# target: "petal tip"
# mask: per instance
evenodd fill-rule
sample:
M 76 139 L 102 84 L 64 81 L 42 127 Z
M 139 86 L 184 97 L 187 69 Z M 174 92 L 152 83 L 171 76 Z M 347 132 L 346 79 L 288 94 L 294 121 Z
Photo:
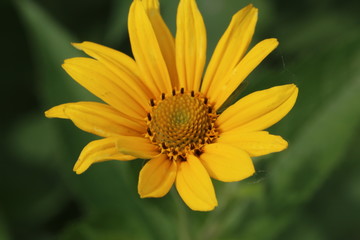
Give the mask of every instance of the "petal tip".
M 258 8 L 257 8 L 252 4 L 249 5 L 251 9 L 252 12 L 253 10 L 253 13 L 257 14 L 258 12 Z
M 268 40 L 272 42 L 270 43 L 274 46 L 274 50 L 279 44 L 279 42 L 277 38 L 271 38 Z
M 298 92 L 299 90 L 297 86 L 298 85 L 293 84 L 293 86 L 295 90 L 295 92 Z
M 278 86 L 277 87 L 283 88 L 284 91 L 288 91 L 292 93 L 292 94 L 298 92 L 298 88 L 297 85 L 293 84 L 295 83 L 289 83 L 291 84 L 287 84 Z
M 84 171 L 73 171 L 77 174 L 75 175 L 81 175 Z
M 282 151 L 288 148 L 288 142 L 286 140 L 282 139 L 281 146 L 282 144 L 282 149 L 279 151 Z
M 197 211 L 206 212 L 213 211 L 218 205 L 217 199 L 216 202 L 213 203 L 213 205 L 208 205 L 201 208 L 194 208 L 190 207 L 190 209 L 194 210 L 192 211 Z
M 44 112 L 45 117 L 50 118 L 67 118 L 67 117 L 64 110 L 64 105 L 60 105 L 53 107 L 50 109 Z
M 290 95 L 293 96 L 291 95 L 296 95 L 297 97 L 298 93 L 299 89 L 298 89 L 297 85 L 296 85 L 292 83 L 293 84 L 284 85 L 288 87 L 289 92 L 291 92 Z
M 76 49 L 81 50 L 81 44 L 83 43 L 73 43 L 72 41 L 71 45 L 76 48 Z
M 145 193 L 144 195 L 140 189 L 138 189 L 138 193 L 141 199 L 143 199 L 147 197 Z
M 263 47 L 267 48 L 272 49 L 270 52 L 274 50 L 279 44 L 279 42 L 277 38 L 269 38 L 267 39 L 266 39 L 260 42 L 259 44 L 261 43 Z
M 44 116 L 47 118 L 52 118 L 51 114 L 50 109 L 44 112 Z
M 243 10 L 247 11 L 247 14 L 253 14 L 257 15 L 258 13 L 258 8 L 257 8 L 251 3 L 249 4 L 239 11 L 239 12 L 241 11 L 245 11 Z
M 76 169 L 74 165 L 73 171 L 78 175 L 82 174 L 83 172 L 84 171 L 79 171 L 77 167 Z
M 45 117 L 48 118 L 55 118 L 59 115 L 57 113 L 56 115 L 54 110 L 53 112 L 53 108 L 50 109 L 44 112 Z
M 71 43 L 72 46 L 79 50 L 83 50 L 88 47 L 91 46 L 96 45 L 95 43 L 88 41 L 84 41 L 80 43 Z
M 73 170 L 77 175 L 81 175 L 84 171 L 74 170 Z
M 149 198 L 153 198 L 160 197 L 162 196 L 157 196 L 153 195 L 150 193 L 146 193 L 139 189 L 138 188 L 138 193 L 141 199 Z
M 61 65 L 62 68 L 66 71 L 68 67 L 70 64 L 70 59 L 65 59 L 63 63 Z
M 84 172 L 88 169 L 88 167 L 84 167 L 83 163 L 82 165 L 83 161 L 80 157 L 76 162 L 73 168 L 73 171 L 78 175 L 82 174 Z

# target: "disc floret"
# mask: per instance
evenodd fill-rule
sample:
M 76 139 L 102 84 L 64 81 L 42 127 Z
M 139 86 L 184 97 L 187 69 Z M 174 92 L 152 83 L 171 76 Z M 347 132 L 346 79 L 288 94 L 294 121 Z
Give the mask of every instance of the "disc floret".
M 147 115 L 147 123 L 148 127 L 146 136 L 150 138 L 151 142 L 159 146 L 162 154 L 166 154 L 172 159 L 186 160 L 188 154 L 200 155 L 204 145 L 213 142 L 216 138 L 218 133 L 214 124 L 217 117 L 217 115 L 213 110 L 212 106 L 208 103 L 208 99 L 203 96 L 199 93 L 192 92 L 185 92 L 182 87 L 178 92 L 174 90 L 171 95 L 167 96 L 162 93 L 160 100 L 156 102 L 152 99 L 150 100 L 151 110 Z

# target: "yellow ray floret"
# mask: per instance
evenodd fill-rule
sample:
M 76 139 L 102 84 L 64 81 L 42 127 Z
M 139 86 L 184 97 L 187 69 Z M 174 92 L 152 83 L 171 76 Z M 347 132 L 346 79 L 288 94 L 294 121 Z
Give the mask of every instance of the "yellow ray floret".
M 177 165 L 175 161 L 169 161 L 166 155 L 162 154 L 148 161 L 141 170 L 139 175 L 138 190 L 141 198 L 152 197 L 162 197 L 168 193 L 172 186 L 175 180 L 177 172 Z
M 86 171 L 94 163 L 111 160 L 127 161 L 139 158 L 147 160 L 139 174 L 138 191 L 141 198 L 154 197 L 164 197 L 174 185 L 186 205 L 192 210 L 203 211 L 213 210 L 218 204 L 211 178 L 226 182 L 240 181 L 251 176 L 256 172 L 251 158 L 285 150 L 289 145 L 281 136 L 273 135 L 264 130 L 270 127 L 285 117 L 295 104 L 299 90 L 293 83 L 255 92 L 244 97 L 220 113 L 218 110 L 247 77 L 279 44 L 277 39 L 271 38 L 259 42 L 248 51 L 258 18 L 258 9 L 250 4 L 236 13 L 216 47 L 205 72 L 207 39 L 205 25 L 195 0 L 180 0 L 176 22 L 177 30 L 174 38 L 160 15 L 159 0 L 134 0 L 131 5 L 128 18 L 129 35 L 134 59 L 120 52 L 98 44 L 89 42 L 75 43 L 74 46 L 87 54 L 92 58 L 73 58 L 64 61 L 63 68 L 76 81 L 106 103 L 88 102 L 67 103 L 56 106 L 45 112 L 46 117 L 69 119 L 79 128 L 102 138 L 91 142 L 84 147 L 73 169 L 78 175 Z
M 224 76 L 227 76 L 234 68 L 244 56 L 248 48 L 255 30 L 258 14 L 258 10 L 250 4 L 235 14 L 232 19 L 227 29 L 219 41 L 212 56 L 205 74 L 201 88 L 201 91 L 208 94 L 210 87 L 217 87 L 223 84 Z

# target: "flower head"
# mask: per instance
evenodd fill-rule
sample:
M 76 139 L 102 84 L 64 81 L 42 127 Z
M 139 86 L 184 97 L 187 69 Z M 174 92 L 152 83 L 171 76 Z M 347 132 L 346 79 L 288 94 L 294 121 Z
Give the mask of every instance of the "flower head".
M 202 17 L 194 0 L 180 0 L 177 15 L 177 30 L 175 40 L 160 15 L 158 0 L 134 0 L 131 4 L 128 21 L 129 34 L 133 53 L 135 60 L 118 51 L 90 42 L 73 45 L 93 58 L 73 58 L 65 61 L 63 68 L 80 84 L 106 103 L 80 102 L 63 104 L 52 108 L 46 112 L 46 117 L 70 119 L 81 129 L 103 138 L 90 142 L 82 151 L 74 167 L 74 171 L 79 174 L 85 171 L 94 163 L 109 160 L 118 160 L 149 159 L 140 172 L 138 190 L 141 197 L 163 197 L 174 184 L 183 201 L 193 210 L 208 211 L 217 206 L 217 201 L 211 178 L 226 182 L 239 181 L 253 175 L 255 171 L 251 157 L 284 150 L 288 143 L 280 137 L 263 131 L 283 118 L 291 109 L 296 101 L 298 89 L 292 84 L 275 87 L 253 93 L 241 99 L 220 114 L 219 109 L 232 93 L 250 73 L 278 44 L 277 39 L 267 39 L 260 42 L 247 52 L 257 22 L 257 9 L 250 4 L 235 14 L 216 47 L 205 72 L 206 32 Z

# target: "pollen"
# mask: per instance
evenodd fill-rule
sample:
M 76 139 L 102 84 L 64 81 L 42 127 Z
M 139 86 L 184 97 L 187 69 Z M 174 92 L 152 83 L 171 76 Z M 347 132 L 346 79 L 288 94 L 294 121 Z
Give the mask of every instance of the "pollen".
M 182 87 L 179 92 L 173 91 L 171 95 L 167 96 L 163 93 L 160 99 L 156 104 L 154 100 L 150 100 L 152 110 L 147 115 L 147 122 L 148 128 L 146 136 L 150 138 L 152 143 L 159 146 L 163 154 L 167 154 L 171 158 L 185 160 L 188 154 L 200 155 L 205 144 L 211 143 L 217 138 L 218 134 L 216 127 L 214 125 L 217 115 L 213 110 L 207 99 L 200 94 L 193 91 L 186 93 Z

